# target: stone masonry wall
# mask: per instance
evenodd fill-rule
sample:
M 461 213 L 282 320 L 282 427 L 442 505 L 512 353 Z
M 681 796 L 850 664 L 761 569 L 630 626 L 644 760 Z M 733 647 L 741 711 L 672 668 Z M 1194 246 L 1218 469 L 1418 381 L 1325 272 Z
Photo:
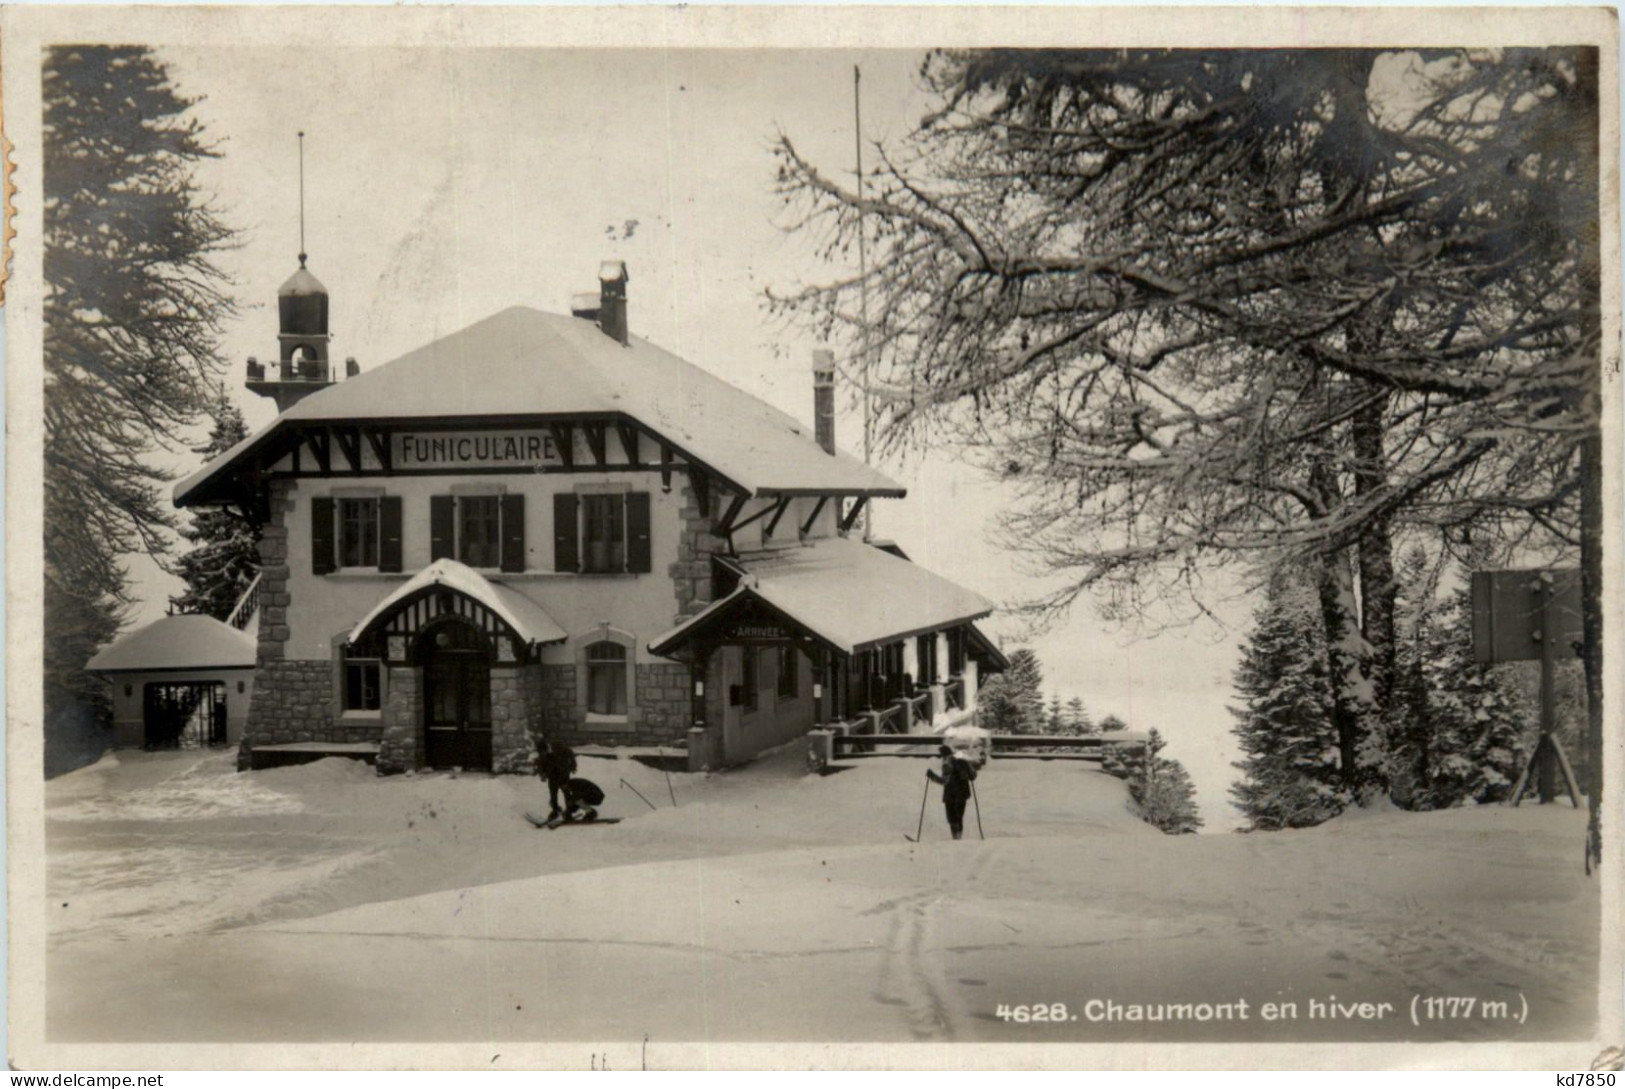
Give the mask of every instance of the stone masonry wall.
M 531 726 L 539 719 L 539 684 L 532 678 L 539 678 L 541 666 L 536 664 L 495 666 L 491 669 L 492 769 L 495 774 L 534 774 L 537 757 Z
M 421 758 L 421 669 L 417 667 L 394 666 L 389 668 L 387 690 L 383 706 L 381 743 L 377 763 L 379 775 L 396 774 L 417 769 Z
M 677 560 L 669 566 L 668 572 L 673 582 L 677 607 L 674 623 L 680 623 L 701 611 L 712 599 L 711 554 L 726 551 L 726 542 L 711 532 L 711 519 L 701 514 L 691 483 L 685 483 L 682 491 L 683 501 Z M 721 495 L 712 495 L 713 506 L 721 501 Z
M 711 554 L 727 551 L 727 541 L 711 532 L 711 518 L 701 514 L 691 484 L 684 484 L 678 560 L 669 567 L 677 601 L 677 611 L 673 623 L 681 623 L 704 609 L 712 600 Z M 691 770 L 711 767 L 719 763 L 713 754 L 720 753 L 723 724 L 723 711 L 720 658 L 714 654 L 705 666 L 705 698 L 706 739 L 701 751 L 691 753 Z M 689 694 L 692 675 L 686 665 L 656 666 L 681 672 L 681 699 L 672 703 L 675 716 L 668 719 L 673 740 L 681 738 L 693 748 L 698 738 L 688 738 L 689 730 L 693 725 L 693 710 Z M 644 667 L 640 667 L 639 682 L 640 702 Z M 713 505 L 721 501 L 721 495 L 712 495 Z M 658 687 L 669 682 L 656 681 Z
M 635 678 L 637 708 L 624 727 L 615 729 L 589 728 L 576 702 L 577 686 L 574 666 L 564 665 L 543 666 L 537 669 L 537 696 L 533 705 L 538 711 L 544 737 L 561 739 L 571 745 L 626 745 L 641 746 L 670 745 L 685 739 L 690 725 L 689 667 L 677 662 L 638 663 Z

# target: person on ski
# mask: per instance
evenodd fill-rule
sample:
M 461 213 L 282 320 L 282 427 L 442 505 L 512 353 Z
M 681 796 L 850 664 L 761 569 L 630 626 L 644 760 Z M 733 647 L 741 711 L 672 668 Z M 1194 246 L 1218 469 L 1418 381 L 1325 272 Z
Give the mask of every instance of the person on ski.
M 943 786 L 943 799 L 947 821 L 954 839 L 962 839 L 964 810 L 971 794 L 971 782 L 976 778 L 976 771 L 970 763 L 946 745 L 941 745 L 938 751 L 941 758 L 941 773 L 928 768 L 926 774 L 929 779 Z
M 596 784 L 584 778 L 571 778 L 564 784 L 563 791 L 565 803 L 561 817 L 554 818 L 568 823 L 596 821 L 598 815 L 596 807 L 606 799 L 603 790 Z
M 575 753 L 563 742 L 556 739 L 550 742 L 539 742 L 541 750 L 537 768 L 537 775 L 545 780 L 548 786 L 550 807 L 549 820 L 560 819 L 570 807 L 568 785 L 577 768 Z M 560 791 L 565 793 L 565 807 L 560 805 Z

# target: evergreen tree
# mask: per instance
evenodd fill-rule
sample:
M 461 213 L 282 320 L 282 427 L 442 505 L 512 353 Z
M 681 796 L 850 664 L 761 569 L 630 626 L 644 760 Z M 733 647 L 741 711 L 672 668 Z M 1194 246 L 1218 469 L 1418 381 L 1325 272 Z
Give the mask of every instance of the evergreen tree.
M 1067 702 L 1064 720 L 1064 732 L 1069 735 L 1076 736 L 1089 736 L 1095 731 L 1083 701 L 1080 697 L 1074 696 Z
M 179 612 L 206 614 L 225 621 L 259 571 L 258 526 L 250 513 L 222 507 L 202 510 L 193 517 L 191 528 L 181 530 L 183 538 L 194 547 L 178 559 L 177 572 L 187 584 L 186 592 L 172 602 Z M 208 461 L 247 437 L 248 430 L 241 412 L 222 392 L 214 407 L 214 425 L 208 442 L 194 451 Z
M 1052 735 L 1060 735 L 1066 732 L 1064 728 L 1063 706 L 1059 693 L 1054 693 L 1051 698 L 1045 722 L 1045 727 L 1043 732 Z
M 1194 833 L 1203 825 L 1194 798 L 1194 787 L 1187 772 L 1179 761 L 1160 755 L 1167 744 L 1157 729 L 1151 728 L 1144 748 L 1133 760 L 1132 773 L 1128 779 L 1130 794 L 1143 820 L 1168 834 Z
M 1340 784 L 1338 737 L 1332 717 L 1332 695 L 1316 590 L 1284 574 L 1272 577 L 1234 677 L 1240 706 L 1232 709 L 1243 759 L 1235 764 L 1244 776 L 1230 790 L 1254 830 L 1312 826 L 1338 814 L 1351 800 Z
M 1127 730 L 1127 723 L 1115 714 L 1107 714 L 1098 722 L 1098 731 L 1103 734 L 1108 734 Z
M 196 101 L 175 89 L 162 63 L 143 47 L 71 46 L 47 48 L 43 65 L 44 419 L 44 619 L 47 770 L 56 772 L 95 755 L 96 723 L 106 724 L 109 709 L 100 685 L 82 671 L 85 661 L 122 625 L 127 597 L 120 555 L 140 551 L 162 557 L 173 518 L 158 488 L 167 475 L 150 461 L 152 452 L 172 446 L 208 405 L 210 383 L 222 366 L 217 352 L 220 322 L 234 310 L 211 257 L 233 239 L 194 182 L 193 166 L 214 154 L 190 110 Z
M 1043 732 L 1044 704 L 1042 693 L 1042 671 L 1035 652 L 1029 648 L 1020 648 L 1010 654 L 1008 670 L 991 678 L 978 694 L 979 721 L 982 726 L 997 733 L 1016 734 Z
M 1530 709 L 1520 704 L 1508 675 L 1517 665 L 1482 665 L 1473 660 L 1471 591 L 1466 586 L 1451 594 L 1437 620 L 1426 632 L 1426 652 L 1421 661 L 1427 692 L 1430 732 L 1425 786 L 1417 808 L 1445 808 L 1471 801 L 1481 803 L 1501 801 L 1511 791 L 1532 746 L 1531 728 L 1536 725 Z

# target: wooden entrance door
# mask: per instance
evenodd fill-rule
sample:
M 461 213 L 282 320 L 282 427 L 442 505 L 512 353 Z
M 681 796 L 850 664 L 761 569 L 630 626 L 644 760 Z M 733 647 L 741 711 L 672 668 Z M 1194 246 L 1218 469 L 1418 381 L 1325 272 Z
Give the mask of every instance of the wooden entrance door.
M 491 732 L 490 659 L 485 640 L 474 628 L 460 623 L 443 625 L 424 636 L 428 644 L 424 661 L 425 759 L 429 767 L 489 771 L 492 765 Z

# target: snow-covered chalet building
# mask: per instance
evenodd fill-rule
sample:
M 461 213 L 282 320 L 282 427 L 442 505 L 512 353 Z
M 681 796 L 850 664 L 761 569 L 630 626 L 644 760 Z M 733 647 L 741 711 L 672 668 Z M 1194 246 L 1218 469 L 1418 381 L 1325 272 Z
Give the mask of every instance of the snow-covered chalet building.
M 279 293 L 281 353 L 270 368 L 249 360 L 249 388 L 277 399 L 279 417 L 175 486 L 176 505 L 251 504 L 263 518 L 256 663 L 239 758 L 244 767 L 341 752 L 373 758 L 382 773 L 431 768 L 529 772 L 538 738 L 561 738 L 575 745 L 686 747 L 693 769 L 734 764 L 818 726 L 886 732 L 942 728 L 973 710 L 979 673 L 1003 668 L 1003 658 L 974 625 L 993 605 L 853 532 L 864 504 L 905 495 L 898 483 L 833 446 L 833 367 L 825 360 L 813 369 L 816 428 L 802 423 L 628 331 L 625 266 L 605 263 L 598 295 L 578 296 L 569 315 L 512 307 L 362 374 L 351 362 L 342 381 L 328 358 L 328 293 L 302 264 Z

